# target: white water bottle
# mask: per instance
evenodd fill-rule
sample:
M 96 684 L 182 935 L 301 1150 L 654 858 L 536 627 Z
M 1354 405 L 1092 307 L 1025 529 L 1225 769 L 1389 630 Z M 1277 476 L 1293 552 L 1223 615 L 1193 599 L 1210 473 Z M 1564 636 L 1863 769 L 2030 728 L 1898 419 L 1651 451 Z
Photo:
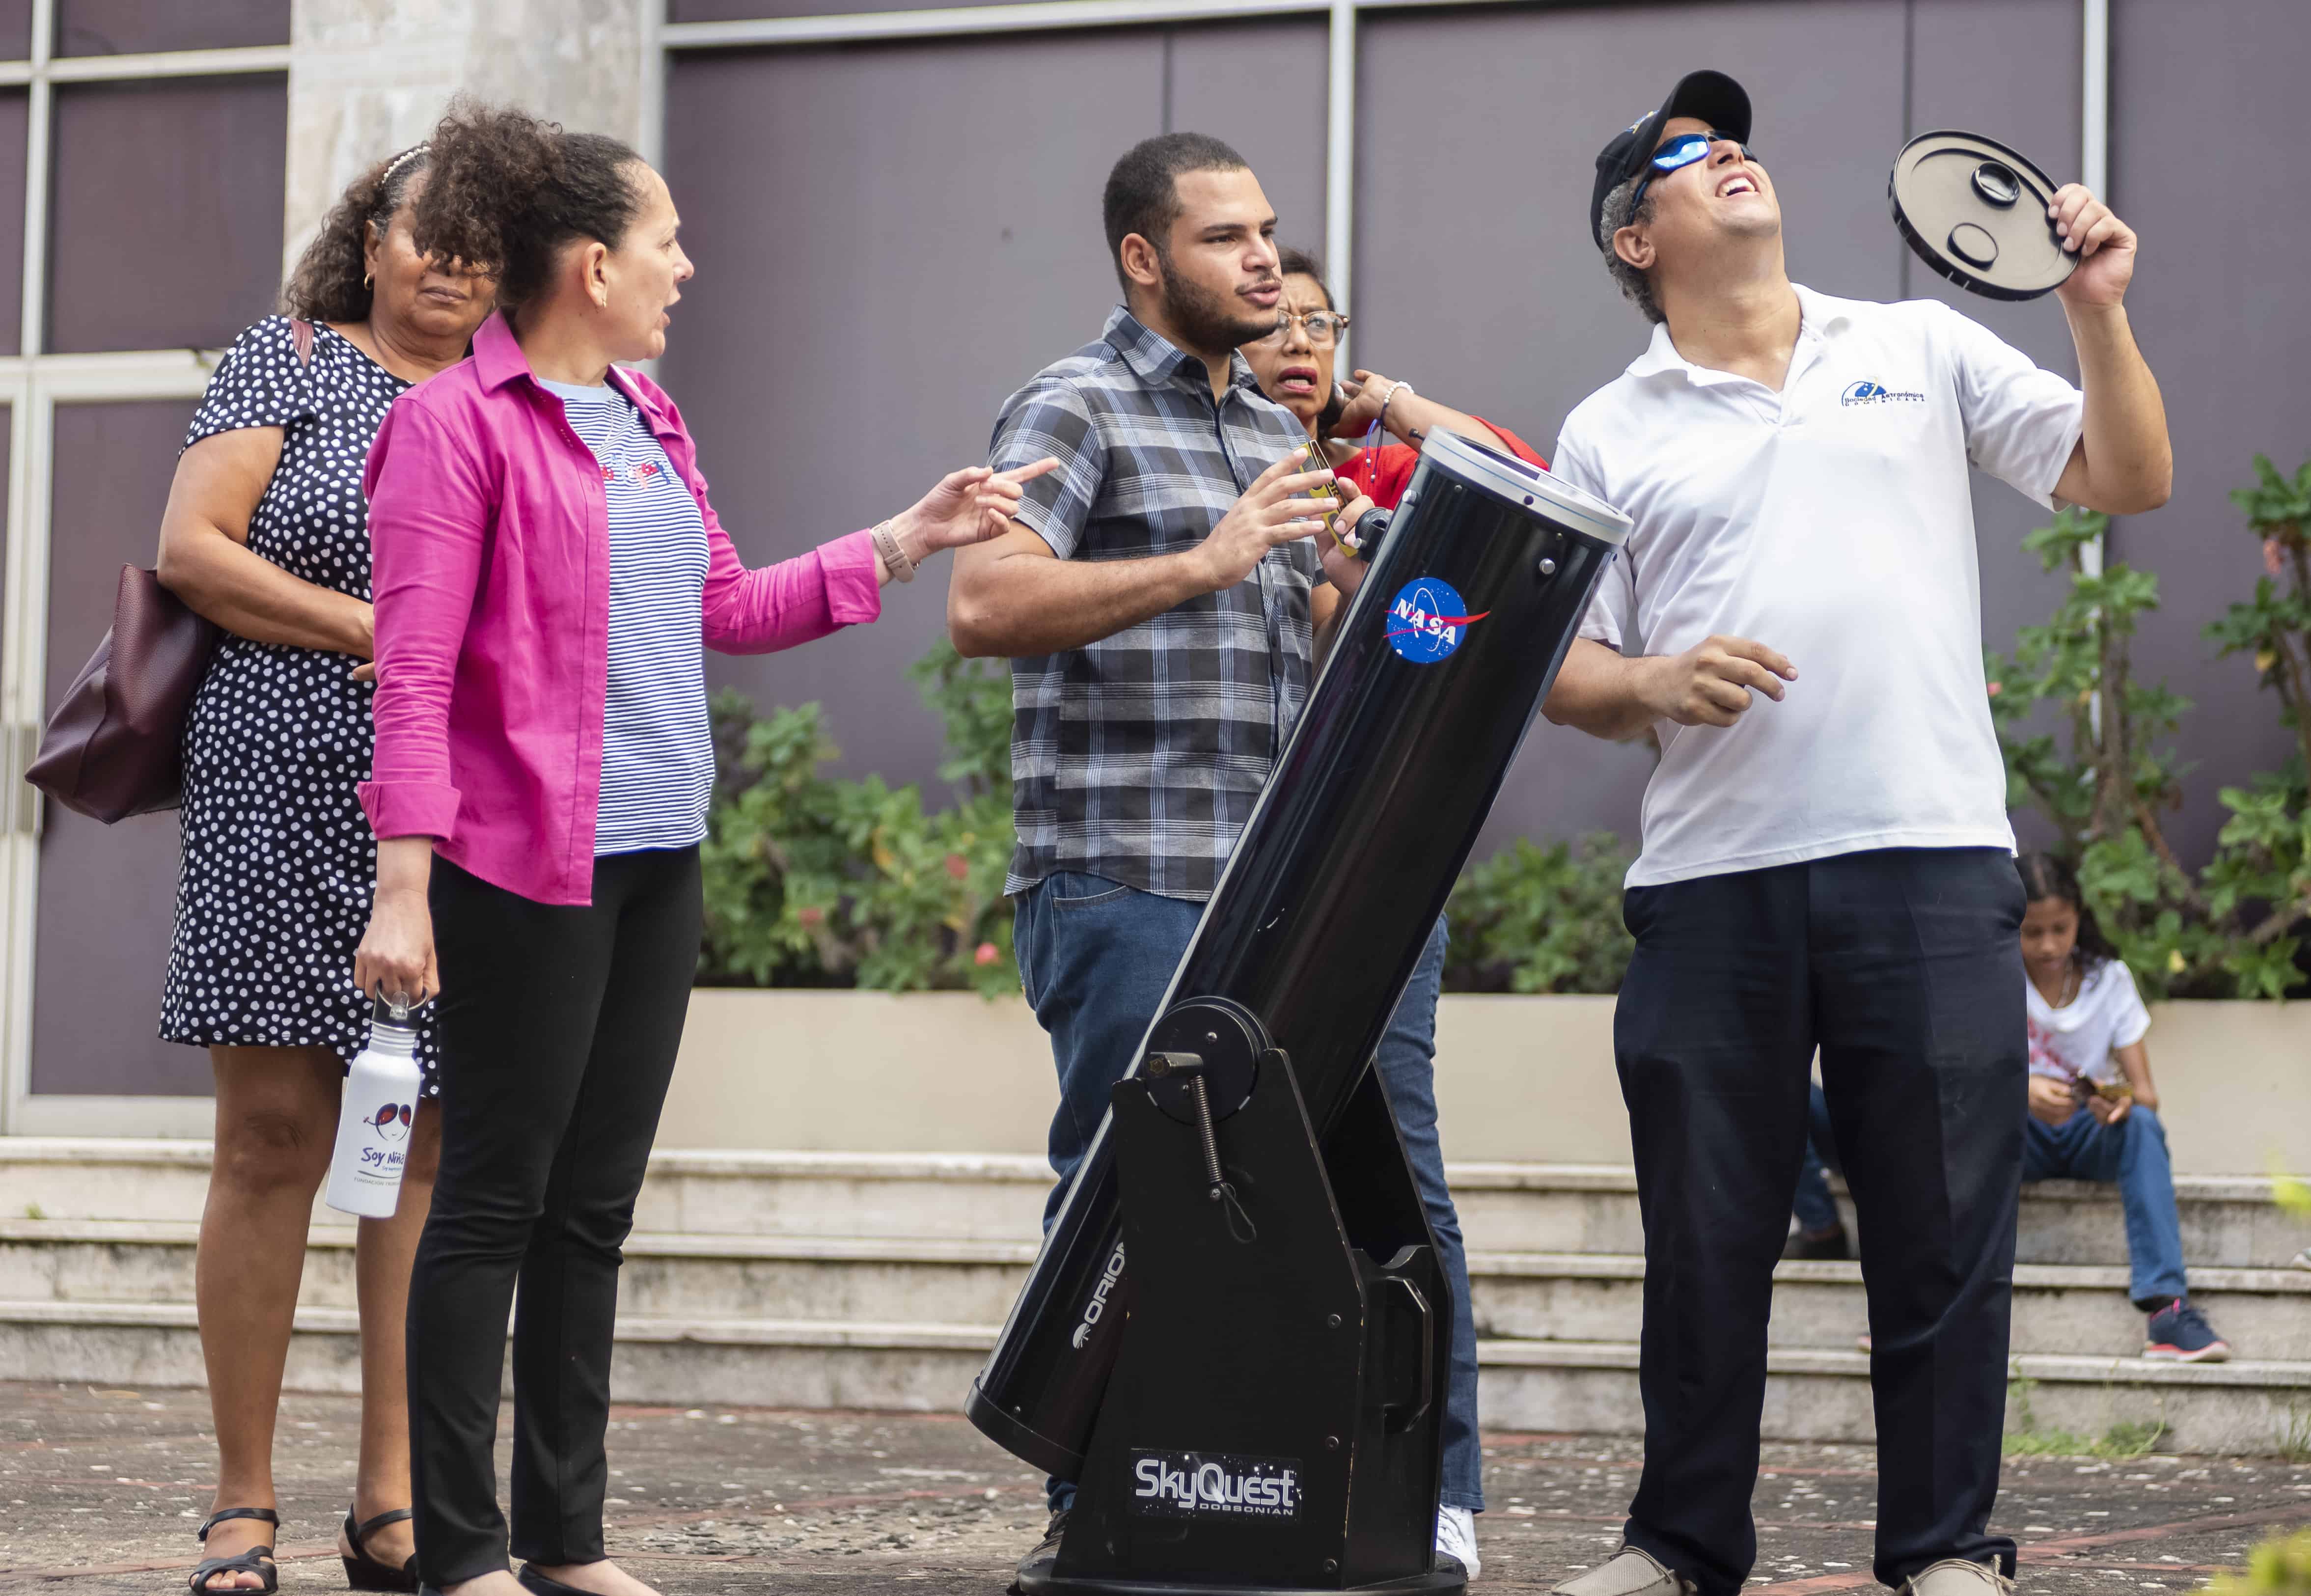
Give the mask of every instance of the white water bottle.
M 381 998 L 376 1001 L 370 1042 L 353 1062 L 344 1089 L 340 1121 L 324 1199 L 330 1208 L 371 1219 L 389 1217 L 396 1212 L 421 1085 L 421 1071 L 415 1058 L 416 1037 L 406 1005 Z

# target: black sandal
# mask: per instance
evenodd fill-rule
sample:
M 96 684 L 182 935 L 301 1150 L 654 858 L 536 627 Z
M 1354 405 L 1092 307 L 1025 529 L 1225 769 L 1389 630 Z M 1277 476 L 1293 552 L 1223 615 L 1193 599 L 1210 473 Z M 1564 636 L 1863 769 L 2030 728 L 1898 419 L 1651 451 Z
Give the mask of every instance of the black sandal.
M 358 1592 L 415 1592 L 420 1589 L 416 1557 L 414 1554 L 398 1569 L 371 1557 L 366 1547 L 367 1537 L 388 1524 L 414 1519 L 414 1512 L 408 1508 L 391 1509 L 357 1524 L 350 1506 L 344 1523 L 344 1533 L 354 1552 L 350 1556 L 341 1555 L 349 1589 Z
M 210 1591 L 208 1581 L 222 1574 L 249 1574 L 259 1576 L 263 1583 L 250 1596 L 278 1592 L 278 1573 L 274 1546 L 268 1544 L 249 1548 L 231 1557 L 207 1558 L 199 1563 L 187 1580 L 187 1589 L 200 1596 L 228 1596 L 228 1592 Z M 205 1546 L 211 1530 L 222 1522 L 244 1519 L 258 1521 L 278 1527 L 280 1521 L 275 1509 L 242 1507 L 216 1511 L 201 1523 L 196 1534 Z

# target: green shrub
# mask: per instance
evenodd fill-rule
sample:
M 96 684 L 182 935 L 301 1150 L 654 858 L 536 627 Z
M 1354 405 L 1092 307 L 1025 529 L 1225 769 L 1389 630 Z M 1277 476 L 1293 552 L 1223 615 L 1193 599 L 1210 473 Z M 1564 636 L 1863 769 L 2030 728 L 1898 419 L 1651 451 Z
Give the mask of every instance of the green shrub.
M 992 998 L 1018 990 L 1011 909 L 1001 893 L 1013 846 L 1009 784 L 1012 708 L 1009 672 L 999 662 L 962 660 L 942 638 L 907 674 L 945 723 L 946 758 L 937 772 L 963 793 L 955 807 L 931 811 L 917 787 L 830 778 L 822 770 L 838 753 L 816 702 L 759 716 L 744 695 L 727 690 L 713 699 L 719 780 L 703 856 L 707 930 L 698 981 L 708 986 L 856 987 L 889 990 L 974 990 Z M 1617 990 L 1632 944 L 1619 920 L 1620 883 L 1630 856 L 1617 836 L 1602 832 L 1574 844 L 1519 842 L 1465 874 L 1450 902 L 1453 951 L 1445 982 L 1452 990 L 1609 993 Z
M 2286 768 L 2218 791 L 2229 815 L 2211 862 L 2194 876 L 2177 858 L 2163 834 L 2163 818 L 2183 803 L 2182 776 L 2171 741 L 2191 704 L 2162 685 L 2134 681 L 2129 655 L 2138 617 L 2158 606 L 2158 578 L 2117 562 L 2089 573 L 2082 553 L 2108 526 L 2105 516 L 2067 509 L 2025 541 L 2049 570 L 2068 569 L 2071 585 L 2048 624 L 2022 629 L 2011 658 L 1987 657 L 1993 710 L 2007 765 L 2010 808 L 2036 805 L 2058 828 L 2057 850 L 2075 864 L 2085 895 L 2148 998 L 2282 998 L 2303 986 L 2298 929 L 2311 911 L 2311 807 L 2306 805 L 2305 757 L 2311 737 L 2311 561 L 2307 561 L 2306 518 L 2311 515 L 2311 463 L 2291 483 L 2258 456 L 2258 487 L 2233 493 L 2264 549 L 2267 569 L 2253 603 L 2236 605 L 2206 632 L 2223 654 L 2250 652 L 2299 744 Z
M 939 772 L 965 792 L 956 806 L 932 813 L 915 785 L 892 788 L 877 775 L 853 781 L 823 776 L 821 767 L 838 754 L 815 702 L 757 718 L 744 696 L 726 690 L 713 701 L 719 774 L 704 850 L 706 935 L 699 980 L 702 985 L 860 987 L 897 991 L 969 988 L 990 997 L 1018 990 L 1009 906 L 1001 891 L 1013 842 L 1007 776 L 1008 676 L 1000 667 L 961 660 L 943 641 L 909 673 L 946 723 L 949 757 Z M 1000 695 L 1003 752 L 990 750 L 990 704 Z
M 1610 993 L 1618 991 L 1634 945 L 1622 922 L 1621 882 L 1631 862 L 1626 846 L 1612 833 L 1596 833 L 1574 844 L 1562 842 L 1545 847 L 1521 838 L 1493 858 L 1467 870 L 1447 904 L 1452 946 L 1446 973 L 1447 990 L 1531 993 Z
M 2304 1531 L 2287 1537 L 2272 1539 L 2255 1547 L 2249 1555 L 2248 1566 L 2244 1574 L 2220 1574 L 2206 1588 L 2209 1596 L 2311 1596 L 2311 1531 Z

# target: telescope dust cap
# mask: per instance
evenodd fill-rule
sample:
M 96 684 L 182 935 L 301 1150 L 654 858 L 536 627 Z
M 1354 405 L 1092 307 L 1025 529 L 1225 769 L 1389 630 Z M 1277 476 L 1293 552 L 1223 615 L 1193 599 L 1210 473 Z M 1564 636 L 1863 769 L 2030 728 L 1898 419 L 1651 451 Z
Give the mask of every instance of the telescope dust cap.
M 1898 229 L 1914 251 L 1939 274 L 1969 292 L 1997 300 L 2023 301 L 2044 295 L 2065 281 L 2078 264 L 2046 213 L 2058 186 L 2039 168 L 2009 147 L 1981 135 L 1950 130 L 1922 135 L 1903 147 L 1889 179 L 1889 205 Z

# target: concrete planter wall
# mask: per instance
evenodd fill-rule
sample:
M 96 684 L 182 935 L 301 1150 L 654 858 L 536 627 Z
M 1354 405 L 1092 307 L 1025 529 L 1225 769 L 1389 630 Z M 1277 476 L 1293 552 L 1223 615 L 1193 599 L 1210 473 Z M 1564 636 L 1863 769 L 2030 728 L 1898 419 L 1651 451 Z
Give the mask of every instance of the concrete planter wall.
M 702 989 L 694 993 L 681 1062 L 658 1139 L 660 1147 L 1039 1153 L 1057 1097 L 1048 1040 L 1020 1000 L 987 1001 L 969 994 Z M 1444 1152 L 1454 1162 L 1550 1162 L 1626 1164 L 1631 1153 L 1613 1062 L 1611 998 L 1447 996 L 1439 1017 L 1439 1096 Z M 2201 1175 L 2311 1172 L 2311 1003 L 2186 1002 L 2158 1006 L 2149 1042 L 2177 1169 Z

